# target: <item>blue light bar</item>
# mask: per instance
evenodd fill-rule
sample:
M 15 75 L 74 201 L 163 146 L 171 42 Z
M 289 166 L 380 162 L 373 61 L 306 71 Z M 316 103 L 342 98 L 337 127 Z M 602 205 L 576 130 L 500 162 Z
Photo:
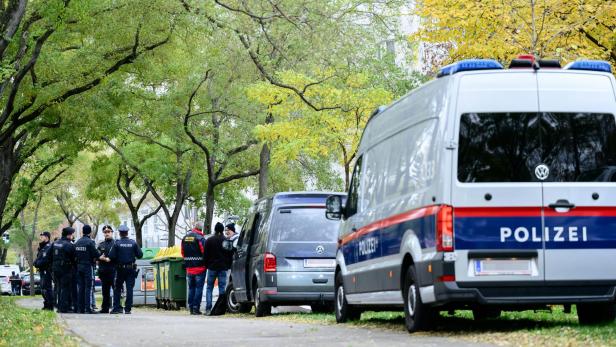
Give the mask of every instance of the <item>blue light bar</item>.
M 605 72 L 612 73 L 611 65 L 607 61 L 593 60 L 580 60 L 571 63 L 566 66 L 565 69 L 572 70 L 581 70 L 594 71 Z
M 498 61 L 490 59 L 467 59 L 446 66 L 440 69 L 436 77 L 441 77 L 454 74 L 460 72 L 467 71 L 482 70 L 486 70 L 503 69 L 503 67 Z

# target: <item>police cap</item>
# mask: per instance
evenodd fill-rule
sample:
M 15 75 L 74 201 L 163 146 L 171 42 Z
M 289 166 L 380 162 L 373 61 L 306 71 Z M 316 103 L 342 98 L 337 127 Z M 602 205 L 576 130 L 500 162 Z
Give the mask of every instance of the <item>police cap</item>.
M 127 226 L 123 224 L 119 226 L 118 231 L 122 234 L 127 234 L 129 230 L 128 226 Z

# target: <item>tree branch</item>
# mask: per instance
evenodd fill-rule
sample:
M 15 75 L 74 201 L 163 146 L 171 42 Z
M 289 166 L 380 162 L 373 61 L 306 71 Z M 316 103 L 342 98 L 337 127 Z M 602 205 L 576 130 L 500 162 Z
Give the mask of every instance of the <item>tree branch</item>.
M 258 175 L 260 171 L 259 169 L 251 171 L 236 174 L 232 175 L 226 177 L 215 181 L 215 186 L 223 184 L 239 179 Z
M 183 124 L 184 130 L 187 135 L 195 145 L 196 145 L 204 152 L 206 159 L 206 166 L 208 177 L 209 178 L 213 177 L 214 172 L 210 161 L 211 155 L 209 150 L 205 144 L 197 139 L 195 135 L 190 131 L 189 126 L 189 120 L 192 115 L 192 104 L 195 97 L 198 91 L 201 87 L 208 79 L 211 71 L 211 69 L 208 69 L 203 77 L 191 94 L 188 101 L 187 110 L 184 116 L 184 120 Z

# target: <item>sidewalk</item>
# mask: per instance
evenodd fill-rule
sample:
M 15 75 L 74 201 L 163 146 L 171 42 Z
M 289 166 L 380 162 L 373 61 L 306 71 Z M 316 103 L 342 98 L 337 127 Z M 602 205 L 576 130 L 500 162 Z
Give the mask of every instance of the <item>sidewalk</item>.
M 340 325 L 326 325 L 295 323 L 282 321 L 245 318 L 235 318 L 231 314 L 219 317 L 191 316 L 184 311 L 167 311 L 135 308 L 131 316 L 102 314 L 94 315 L 62 314 L 61 318 L 73 333 L 77 335 L 89 344 L 96 346 L 220 346 L 295 346 L 384 346 L 440 346 L 448 344 L 458 346 L 479 346 L 470 342 L 430 336 L 412 335 L 402 332 L 357 328 Z M 39 309 L 42 305 L 42 301 L 35 299 L 26 299 L 18 301 L 21 306 Z

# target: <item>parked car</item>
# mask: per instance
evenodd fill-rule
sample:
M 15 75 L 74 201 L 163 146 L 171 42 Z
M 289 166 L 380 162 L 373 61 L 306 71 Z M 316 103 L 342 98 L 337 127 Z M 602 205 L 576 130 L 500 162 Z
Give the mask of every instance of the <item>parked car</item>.
M 270 315 L 272 306 L 285 305 L 310 305 L 316 312 L 333 311 L 335 259 L 339 221 L 325 219 L 325 201 L 328 195 L 339 195 L 344 198 L 344 193 L 306 192 L 294 192 L 292 193 L 279 193 L 273 196 L 256 201 L 243 225 L 234 255 L 230 280 L 227 289 L 227 305 L 230 312 L 248 312 L 254 303 L 257 317 Z
M 0 276 L 0 294 L 3 295 L 11 295 L 12 291 L 11 284 L 9 278 L 9 276 L 1 275 Z
M 21 281 L 22 291 L 23 295 L 30 295 L 30 290 L 31 283 L 30 278 L 30 274 L 26 274 L 22 276 L 22 283 Z M 38 274 L 34 274 L 34 293 L 37 294 L 41 294 L 41 290 L 40 275 Z
M 13 271 L 16 274 L 20 274 L 20 269 L 18 265 L 0 265 L 0 276 L 5 276 L 10 277 Z

